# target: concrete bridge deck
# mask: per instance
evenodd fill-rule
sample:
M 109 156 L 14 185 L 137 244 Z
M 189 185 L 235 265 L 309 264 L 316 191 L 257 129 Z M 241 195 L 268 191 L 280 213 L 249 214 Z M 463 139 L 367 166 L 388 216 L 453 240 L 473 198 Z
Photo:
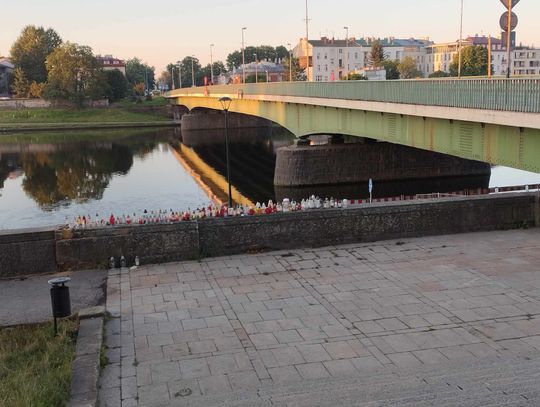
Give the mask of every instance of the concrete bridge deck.
M 540 229 L 439 236 L 332 247 L 224 257 L 109 272 L 107 307 L 114 317 L 107 324 L 108 357 L 112 363 L 103 371 L 100 394 L 101 406 L 354 406 L 478 406 L 487 405 L 538 406 L 540 401 Z
M 368 81 L 349 81 L 322 83 L 308 82 L 226 85 L 177 89 L 167 95 L 173 104 L 190 111 L 221 110 L 220 97 L 229 95 L 233 100 L 229 111 L 268 119 L 286 128 L 298 137 L 320 134 L 340 134 L 365 137 L 442 153 L 536 172 L 540 172 L 540 98 L 540 79 L 442 79 L 438 80 Z

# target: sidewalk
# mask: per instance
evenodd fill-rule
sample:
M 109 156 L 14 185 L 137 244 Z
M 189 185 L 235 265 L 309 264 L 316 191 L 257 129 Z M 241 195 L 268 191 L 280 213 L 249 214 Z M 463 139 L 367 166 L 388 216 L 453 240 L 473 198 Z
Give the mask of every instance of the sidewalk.
M 104 291 L 107 275 L 107 271 L 81 271 L 79 272 L 37 276 L 19 279 L 0 280 L 0 326 L 35 323 L 46 321 L 52 318 L 51 301 L 48 280 L 61 276 L 68 276 L 73 279 L 69 284 L 72 309 L 73 314 L 80 309 L 102 304 L 104 300 Z
M 113 317 L 106 326 L 109 364 L 101 375 L 100 406 L 266 406 L 411 405 L 540 405 L 540 229 L 432 237 L 218 258 L 109 272 L 107 306 Z

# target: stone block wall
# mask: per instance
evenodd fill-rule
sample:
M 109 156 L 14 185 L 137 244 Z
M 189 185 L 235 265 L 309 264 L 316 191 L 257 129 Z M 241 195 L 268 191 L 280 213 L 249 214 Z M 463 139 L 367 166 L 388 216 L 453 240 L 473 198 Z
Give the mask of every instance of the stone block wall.
M 380 204 L 348 209 L 317 210 L 250 217 L 213 218 L 174 224 L 125 226 L 99 229 L 16 231 L 0 233 L 0 277 L 52 272 L 58 270 L 76 270 L 108 267 L 108 260 L 112 255 L 118 260 L 121 255 L 125 256 L 129 267 L 133 265 L 135 256 L 139 257 L 142 264 L 192 260 L 197 258 L 245 253 L 251 250 L 273 250 L 328 246 L 352 243 L 458 233 L 507 229 L 538 226 L 540 206 L 538 193 L 516 193 L 426 201 L 410 201 Z
M 0 278 L 12 277 L 22 275 L 51 273 L 57 271 L 57 267 L 55 253 L 55 235 L 54 230 L 48 229 L 33 229 L 31 230 L 5 231 L 0 231 Z

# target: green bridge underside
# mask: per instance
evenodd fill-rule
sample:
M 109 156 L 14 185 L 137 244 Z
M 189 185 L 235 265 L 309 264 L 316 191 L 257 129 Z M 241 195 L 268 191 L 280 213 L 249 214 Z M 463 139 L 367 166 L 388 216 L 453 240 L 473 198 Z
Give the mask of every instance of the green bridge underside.
M 220 97 L 227 96 L 233 98 L 229 111 L 266 118 L 283 126 L 299 137 L 317 134 L 340 134 L 371 138 L 379 140 L 530 171 L 540 173 L 540 108 L 540 79 L 478 80 L 428 80 L 412 81 L 308 83 L 304 82 L 230 85 L 178 89 L 167 94 L 174 104 L 186 107 L 190 110 L 203 108 L 221 110 Z

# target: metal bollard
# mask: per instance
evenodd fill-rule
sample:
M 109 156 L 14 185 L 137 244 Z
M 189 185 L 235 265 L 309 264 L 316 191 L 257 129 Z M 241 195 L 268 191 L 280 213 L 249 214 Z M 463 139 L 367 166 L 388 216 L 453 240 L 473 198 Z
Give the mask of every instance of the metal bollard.
M 51 298 L 52 312 L 54 320 L 54 327 L 55 337 L 57 334 L 57 318 L 62 318 L 67 317 L 71 315 L 71 306 L 69 288 L 65 284 L 72 280 L 68 277 L 58 277 L 60 278 L 55 278 L 48 281 L 51 286 L 50 291 Z

